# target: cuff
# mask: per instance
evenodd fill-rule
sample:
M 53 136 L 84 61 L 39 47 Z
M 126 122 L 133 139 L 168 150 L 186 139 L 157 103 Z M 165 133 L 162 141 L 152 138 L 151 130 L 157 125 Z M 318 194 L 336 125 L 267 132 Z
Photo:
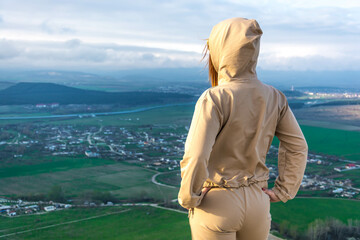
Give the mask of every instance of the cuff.
M 285 194 L 280 190 L 278 188 L 274 187 L 273 189 L 272 187 L 272 190 L 279 199 L 284 203 L 286 203 L 290 198 L 291 200 L 290 196 L 287 196 L 287 194 Z
M 182 207 L 190 209 L 196 207 L 200 205 L 203 198 L 205 194 L 202 191 L 199 196 L 197 194 L 195 198 L 194 196 L 189 199 L 183 199 L 179 194 L 178 197 L 178 202 Z

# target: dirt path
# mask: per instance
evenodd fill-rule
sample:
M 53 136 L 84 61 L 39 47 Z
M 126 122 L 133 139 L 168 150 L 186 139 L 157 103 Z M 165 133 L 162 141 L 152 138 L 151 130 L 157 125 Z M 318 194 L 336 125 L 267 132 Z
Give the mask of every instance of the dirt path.
M 161 173 L 155 173 L 157 174 L 153 175 L 151 180 L 152 182 L 153 183 L 157 185 L 171 188 L 177 188 L 177 187 L 161 183 L 156 180 L 156 177 L 161 174 L 170 173 L 168 172 L 163 172 L 165 173 L 159 172 Z

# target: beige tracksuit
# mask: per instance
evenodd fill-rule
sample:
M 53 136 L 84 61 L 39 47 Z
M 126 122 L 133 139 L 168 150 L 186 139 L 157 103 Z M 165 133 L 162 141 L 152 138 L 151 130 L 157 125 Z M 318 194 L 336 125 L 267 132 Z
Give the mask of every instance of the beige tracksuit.
M 219 85 L 205 90 L 197 101 L 185 145 L 183 158 L 180 163 L 181 171 L 181 185 L 178 195 L 178 201 L 181 206 L 189 209 L 189 220 L 193 239 L 232 239 L 259 240 L 266 239 L 269 232 L 271 219 L 269 196 L 260 189 L 268 186 L 269 170 L 265 164 L 266 156 L 275 134 L 280 141 L 278 159 L 278 173 L 273 190 L 280 200 L 284 202 L 295 197 L 300 186 L 305 169 L 308 150 L 307 143 L 283 93 L 271 86 L 265 84 L 258 80 L 255 70 L 259 53 L 260 41 L 262 30 L 256 21 L 242 18 L 233 18 L 221 22 L 212 29 L 208 42 L 213 64 L 218 73 Z M 212 187 L 205 196 L 202 192 L 202 187 Z

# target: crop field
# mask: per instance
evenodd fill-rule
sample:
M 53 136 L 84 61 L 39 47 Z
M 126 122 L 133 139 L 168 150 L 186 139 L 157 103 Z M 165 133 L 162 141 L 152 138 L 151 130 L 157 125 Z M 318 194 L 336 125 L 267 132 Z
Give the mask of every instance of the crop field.
M 360 130 L 360 105 L 354 105 L 344 105 L 308 107 L 309 108 L 294 109 L 294 114 L 298 119 L 308 121 L 308 123 L 317 126 L 324 126 L 330 127 L 341 128 L 341 126 L 346 129 L 355 129 Z
M 151 178 L 156 173 L 151 170 L 135 165 L 107 160 L 95 159 L 67 159 L 62 161 L 52 162 L 46 162 L 39 164 L 18 166 L 6 168 L 2 168 L 0 178 L 0 192 L 2 196 L 20 195 L 25 194 L 46 193 L 55 185 L 59 185 L 63 187 L 65 195 L 72 197 L 76 197 L 87 191 L 93 190 L 110 191 L 112 194 L 120 199 L 143 198 L 152 198 L 156 200 L 173 199 L 177 197 L 177 189 L 156 185 L 151 182 Z

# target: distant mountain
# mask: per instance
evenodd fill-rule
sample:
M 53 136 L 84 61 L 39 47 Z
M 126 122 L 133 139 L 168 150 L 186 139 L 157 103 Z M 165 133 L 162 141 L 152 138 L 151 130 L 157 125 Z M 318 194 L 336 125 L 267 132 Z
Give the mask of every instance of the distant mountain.
M 0 81 L 0 89 L 4 89 L 9 87 L 15 84 L 15 83 L 3 81 Z
M 19 82 L 39 82 L 37 83 L 45 82 L 61 84 L 69 84 L 75 82 L 95 82 L 100 80 L 108 82 L 112 80 L 112 79 L 105 76 L 100 76 L 95 74 L 82 72 L 68 71 L 56 71 L 52 70 L 44 71 L 18 71 L 12 72 L 14 71 L 8 71 L 0 70 L 0 81 Z
M 85 90 L 66 86 L 52 83 L 38 83 L 22 82 L 0 91 L 0 105 L 14 105 L 29 104 L 48 103 L 71 104 L 111 104 L 115 103 L 127 106 L 136 106 L 136 105 L 168 103 L 194 101 L 194 96 L 185 94 L 173 93 L 151 92 L 107 92 L 91 90 Z
M 5 70 L 0 68 L 0 81 L 13 82 L 49 82 L 73 86 L 93 86 L 103 82 L 104 85 L 117 84 L 126 85 L 128 89 L 135 85 L 134 89 L 141 87 L 142 89 L 155 87 L 172 86 L 174 83 L 186 86 L 196 84 L 200 87 L 207 84 L 208 73 L 206 68 L 173 68 L 151 69 L 133 69 L 114 71 L 94 71 L 89 69 L 84 72 L 74 71 L 64 71 L 53 69 L 43 70 L 23 71 L 20 69 L 16 70 Z M 274 86 L 279 89 L 291 89 L 293 86 L 296 90 L 302 87 L 324 87 L 360 89 L 360 71 L 276 71 L 264 70 L 259 67 L 257 71 L 259 79 L 263 82 Z

